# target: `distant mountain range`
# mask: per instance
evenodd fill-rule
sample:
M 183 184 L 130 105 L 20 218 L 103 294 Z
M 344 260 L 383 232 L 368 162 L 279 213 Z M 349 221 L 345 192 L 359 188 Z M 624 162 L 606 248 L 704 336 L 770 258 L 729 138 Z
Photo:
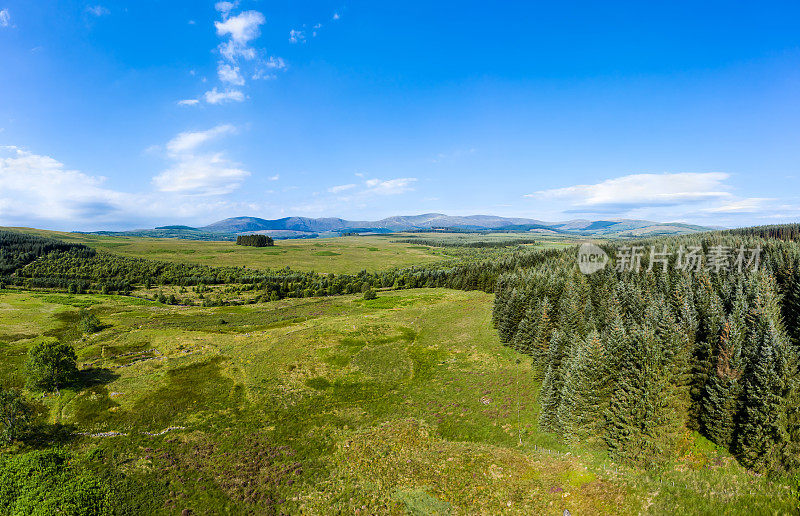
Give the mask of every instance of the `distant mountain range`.
M 487 215 L 453 216 L 436 213 L 390 217 L 376 221 L 351 221 L 339 218 L 318 218 L 292 217 L 270 220 L 253 217 L 237 217 L 225 219 L 202 227 L 175 225 L 142 230 L 119 232 L 94 232 L 98 234 L 159 237 L 204 240 L 231 240 L 241 234 L 264 234 L 277 238 L 313 238 L 321 236 L 333 236 L 349 233 L 369 234 L 376 233 L 435 231 L 502 231 L 583 236 L 629 237 L 684 234 L 720 229 L 680 223 L 660 223 L 644 220 L 622 219 L 592 221 L 581 219 L 559 222 L 548 222 L 535 219 L 511 218 Z

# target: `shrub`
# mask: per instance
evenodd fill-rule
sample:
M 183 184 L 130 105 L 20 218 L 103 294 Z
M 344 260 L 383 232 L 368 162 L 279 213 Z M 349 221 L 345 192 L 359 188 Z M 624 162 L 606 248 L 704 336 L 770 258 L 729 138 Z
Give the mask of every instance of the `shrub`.
M 0 425 L 2 425 L 2 431 L 0 434 L 0 440 L 5 442 L 17 440 L 24 435 L 30 424 L 34 412 L 33 408 L 18 389 L 5 389 L 0 386 Z
M 372 300 L 377 298 L 377 294 L 370 288 L 364 292 L 363 299 L 366 300 Z
M 86 470 L 73 465 L 73 458 L 63 450 L 49 449 L 11 456 L 0 460 L 0 513 L 4 514 L 21 515 L 25 514 L 34 515 L 58 514 L 71 515 L 112 515 L 112 492 L 109 485 Z
M 98 332 L 102 329 L 102 325 L 97 317 L 93 314 L 85 310 L 80 311 L 80 317 L 78 327 L 81 332 L 85 334 L 89 334 Z

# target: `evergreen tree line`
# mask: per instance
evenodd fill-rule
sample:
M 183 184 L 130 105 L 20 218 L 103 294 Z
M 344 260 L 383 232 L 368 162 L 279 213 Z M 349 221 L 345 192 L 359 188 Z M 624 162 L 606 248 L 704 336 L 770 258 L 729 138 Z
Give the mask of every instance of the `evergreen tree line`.
M 533 358 L 534 372 L 541 380 L 539 425 L 569 441 L 592 442 L 605 447 L 618 459 L 645 466 L 655 465 L 677 455 L 689 441 L 687 433 L 695 429 L 734 454 L 746 467 L 759 471 L 796 470 L 800 464 L 800 394 L 798 390 L 798 351 L 800 343 L 800 244 L 720 233 L 702 237 L 683 237 L 636 241 L 636 245 L 674 248 L 695 245 L 706 251 L 721 245 L 731 249 L 762 247 L 759 270 L 700 267 L 696 270 L 679 269 L 672 258 L 665 272 L 660 266 L 647 272 L 650 252 L 646 250 L 640 272 L 618 271 L 612 265 L 589 276 L 578 272 L 575 250 L 564 251 L 547 262 L 505 273 L 498 279 L 493 319 L 502 342 Z M 614 247 L 605 248 L 614 259 Z
M 237 245 L 248 246 L 260 247 L 273 246 L 275 241 L 269 236 L 263 235 L 253 234 L 255 235 L 241 235 L 237 236 L 236 243 Z
M 36 236 L 18 232 L 8 231 L 0 231 L 0 277 L 10 274 L 14 271 L 53 251 L 68 251 L 85 256 L 93 254 L 92 250 L 80 244 L 69 243 L 54 239 Z
M 781 225 L 768 225 L 734 229 L 725 231 L 726 234 L 746 236 L 754 236 L 769 239 L 775 239 L 796 241 L 800 239 L 800 224 L 785 224 Z
M 530 238 L 514 238 L 491 240 L 465 241 L 457 239 L 431 239 L 409 238 L 407 239 L 393 240 L 392 243 L 406 243 L 425 246 L 436 247 L 473 248 L 503 248 L 521 245 L 536 244 L 537 240 Z

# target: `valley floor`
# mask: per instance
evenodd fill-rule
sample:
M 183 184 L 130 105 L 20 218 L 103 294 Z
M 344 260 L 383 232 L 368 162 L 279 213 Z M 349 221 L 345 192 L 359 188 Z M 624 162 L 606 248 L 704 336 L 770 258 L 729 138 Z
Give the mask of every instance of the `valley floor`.
M 75 344 L 82 370 L 80 384 L 40 399 L 46 419 L 59 430 L 60 443 L 76 453 L 89 455 L 123 473 L 127 481 L 120 488 L 131 513 L 178 513 L 187 508 L 195 514 L 243 513 L 374 514 L 562 514 L 566 508 L 573 514 L 788 514 L 797 510 L 796 493 L 783 484 L 747 473 L 732 459 L 699 436 L 688 434 L 690 453 L 661 471 L 646 473 L 612 463 L 600 448 L 567 446 L 537 429 L 539 383 L 531 373 L 530 360 L 501 345 L 491 324 L 492 296 L 478 292 L 421 289 L 380 292 L 377 300 L 365 301 L 359 296 L 298 299 L 244 306 L 213 308 L 171 306 L 120 296 L 46 294 L 0 289 L 0 376 L 5 383 L 22 386 L 25 355 L 32 340 L 43 333 Z M 79 308 L 91 310 L 105 326 L 100 332 L 83 337 L 76 329 Z

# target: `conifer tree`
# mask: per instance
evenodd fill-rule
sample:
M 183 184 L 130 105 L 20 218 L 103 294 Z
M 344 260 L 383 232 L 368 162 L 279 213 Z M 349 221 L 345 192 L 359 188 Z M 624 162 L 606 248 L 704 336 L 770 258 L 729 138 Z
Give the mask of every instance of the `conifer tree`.
M 564 382 L 564 373 L 565 362 L 569 352 L 570 341 L 566 334 L 557 330 L 553 334 L 548 351 L 548 365 L 541 388 L 539 400 L 541 409 L 539 419 L 539 425 L 543 430 L 558 433 L 562 431 L 559 423 L 558 414 Z
M 660 463 L 674 452 L 680 424 L 675 408 L 674 387 L 668 374 L 667 360 L 661 344 L 651 329 L 641 328 L 632 333 L 626 341 L 620 367 L 620 375 L 605 416 L 606 426 L 605 440 L 613 456 L 635 465 L 650 466 Z
M 599 438 L 604 422 L 603 416 L 609 400 L 609 377 L 607 367 L 607 357 L 600 336 L 593 331 L 587 338 L 576 343 L 565 369 L 564 381 L 558 413 L 558 421 L 564 437 L 568 441 L 586 441 Z
M 761 341 L 758 356 L 745 380 L 741 422 L 737 430 L 736 443 L 736 452 L 740 460 L 746 467 L 759 471 L 763 471 L 776 467 L 779 463 L 783 449 L 789 441 L 786 412 L 787 380 L 787 347 L 776 327 L 770 324 Z
M 537 318 L 537 313 L 533 309 L 529 308 L 520 322 L 511 344 L 513 349 L 522 354 L 531 355 L 535 344 L 538 323 Z
M 742 375 L 741 352 L 744 335 L 744 330 L 741 326 L 742 321 L 732 315 L 726 322 L 723 329 L 717 354 L 717 365 L 707 385 L 701 413 L 701 427 L 707 437 L 717 444 L 729 449 L 732 443 L 741 392 L 741 385 L 740 380 Z
M 715 349 L 724 321 L 723 303 L 715 291 L 708 273 L 704 271 L 697 277 L 698 287 L 696 296 L 699 326 L 696 337 L 697 341 L 692 352 L 690 388 L 691 405 L 687 424 L 690 429 L 699 430 L 701 426 L 700 420 L 702 403 L 706 390 L 706 385 L 711 377 L 715 362 Z
M 784 308 L 784 318 L 788 335 L 795 346 L 800 346 L 800 270 L 795 270 L 786 289 L 786 293 L 783 304 Z
M 553 321 L 551 317 L 552 308 L 547 297 L 540 301 L 537 311 L 537 323 L 536 334 L 531 355 L 534 357 L 534 362 L 537 368 L 541 370 L 546 361 L 548 353 L 548 348 L 553 332 Z

